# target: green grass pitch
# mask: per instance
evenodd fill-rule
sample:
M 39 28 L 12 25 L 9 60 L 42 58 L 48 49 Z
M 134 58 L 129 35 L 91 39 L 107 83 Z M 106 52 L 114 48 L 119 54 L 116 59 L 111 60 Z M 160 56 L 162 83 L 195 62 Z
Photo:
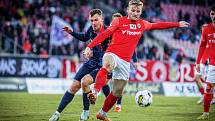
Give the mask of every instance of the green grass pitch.
M 112 111 L 112 110 L 108 113 L 108 117 L 115 121 L 196 121 L 196 117 L 200 115 L 203 109 L 202 105 L 197 105 L 196 102 L 199 99 L 196 97 L 167 97 L 156 95 L 154 95 L 153 100 L 154 101 L 152 105 L 146 108 L 141 108 L 136 105 L 134 100 L 134 96 L 125 95 L 123 98 L 123 103 L 122 112 L 118 113 Z M 44 95 L 22 93 L 6 92 L 0 92 L 0 121 L 47 121 L 53 112 L 55 111 L 62 96 L 63 95 L 50 95 L 42 94 Z M 60 121 L 78 121 L 82 110 L 82 100 L 81 96 L 76 96 L 73 101 L 73 102 L 68 105 L 61 115 Z M 89 121 L 96 121 L 95 116 L 96 113 L 100 108 L 103 103 L 104 97 L 102 94 L 97 101 L 96 105 L 91 106 L 90 118 Z M 210 121 L 215 121 L 215 105 L 211 105 Z

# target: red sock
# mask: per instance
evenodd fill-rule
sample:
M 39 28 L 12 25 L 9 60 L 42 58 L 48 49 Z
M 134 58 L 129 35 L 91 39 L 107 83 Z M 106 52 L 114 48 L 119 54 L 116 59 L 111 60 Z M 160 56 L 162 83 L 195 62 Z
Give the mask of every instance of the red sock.
M 204 112 L 209 112 L 212 99 L 213 99 L 213 94 L 209 93 L 205 93 L 204 96 Z
M 199 90 L 202 96 L 203 94 L 204 96 L 204 88 L 202 87 L 200 87 Z
M 102 109 L 104 112 L 108 112 L 114 105 L 116 102 L 118 98 L 119 97 L 114 96 L 112 93 L 112 91 L 107 97 L 105 100 L 104 104 L 103 105 Z
M 99 92 L 101 89 L 106 83 L 108 72 L 105 68 L 101 68 L 97 74 L 95 83 L 94 88 L 95 91 Z

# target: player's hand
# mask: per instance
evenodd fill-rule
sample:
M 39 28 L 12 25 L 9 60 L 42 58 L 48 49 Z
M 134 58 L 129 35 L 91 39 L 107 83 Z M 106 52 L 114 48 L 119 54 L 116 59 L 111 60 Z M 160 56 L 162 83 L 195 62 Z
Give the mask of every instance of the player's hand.
M 195 64 L 196 71 L 199 72 L 200 72 L 200 64 Z
M 85 48 L 83 55 L 84 53 L 84 57 L 88 59 L 93 56 L 93 54 L 92 50 L 88 47 L 86 47 L 86 50 Z
M 179 27 L 189 27 L 190 25 L 188 22 L 184 21 L 180 21 L 179 23 Z
M 68 33 L 69 33 L 73 32 L 73 29 L 68 27 L 69 26 L 65 26 L 63 29 L 63 31 L 67 32 Z

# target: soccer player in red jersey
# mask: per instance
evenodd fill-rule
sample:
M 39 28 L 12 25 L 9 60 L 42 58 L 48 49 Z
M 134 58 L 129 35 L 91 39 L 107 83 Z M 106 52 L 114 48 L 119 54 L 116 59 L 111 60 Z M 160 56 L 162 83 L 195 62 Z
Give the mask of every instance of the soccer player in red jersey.
M 207 48 L 210 46 L 207 45 L 200 61 L 200 65 L 199 70 L 196 70 L 195 68 L 195 77 L 194 81 L 195 80 L 198 87 L 199 91 L 200 92 L 202 96 L 201 97 L 197 102 L 197 104 L 201 104 L 203 101 L 203 100 L 205 89 L 203 85 L 203 82 L 204 84 L 207 77 L 207 75 L 209 64 L 208 66 L 209 62 L 209 50 L 211 49 Z M 215 100 L 213 99 L 211 103 L 211 104 L 215 104 Z M 206 28 L 207 24 L 205 24 L 204 26 L 203 24 L 203 28 L 205 26 Z M 200 41 L 202 41 L 201 39 Z
M 205 120 L 209 118 L 209 115 L 210 105 L 213 98 L 213 91 L 215 84 L 215 56 L 214 52 L 215 48 L 215 5 L 213 5 L 210 10 L 210 16 L 212 21 L 213 22 L 207 25 L 208 26 L 203 26 L 202 31 L 201 41 L 197 58 L 196 63 L 196 70 L 200 71 L 200 60 L 201 60 L 206 49 L 206 46 L 208 46 L 209 52 L 208 51 L 209 57 L 209 67 L 206 81 L 207 85 L 206 90 L 204 94 L 204 111 L 202 115 L 197 118 L 197 119 L 201 120 Z
M 147 30 L 160 29 L 165 29 L 177 27 L 188 27 L 189 23 L 183 21 L 179 22 L 169 22 L 151 23 L 147 21 L 140 19 L 140 16 L 142 12 L 143 4 L 140 0 L 130 0 L 127 10 L 128 16 L 118 18 L 114 19 L 109 27 L 103 32 L 94 39 L 86 48 L 84 53 L 86 57 L 90 57 L 91 53 L 92 53 L 91 48 L 95 46 L 101 42 L 106 38 L 112 35 L 112 39 L 110 44 L 107 49 L 103 57 L 103 65 L 97 75 L 95 86 L 94 84 L 95 93 L 90 93 L 89 96 L 90 101 L 95 101 L 96 97 L 96 93 L 98 93 L 103 85 L 105 85 L 108 72 L 112 71 L 113 73 L 112 80 L 113 78 L 113 87 L 111 92 L 105 100 L 104 104 L 102 108 L 96 115 L 97 119 L 106 121 L 110 121 L 106 114 L 112 107 L 115 103 L 118 98 L 122 96 L 123 90 L 127 83 L 129 78 L 130 62 L 133 53 L 143 32 Z

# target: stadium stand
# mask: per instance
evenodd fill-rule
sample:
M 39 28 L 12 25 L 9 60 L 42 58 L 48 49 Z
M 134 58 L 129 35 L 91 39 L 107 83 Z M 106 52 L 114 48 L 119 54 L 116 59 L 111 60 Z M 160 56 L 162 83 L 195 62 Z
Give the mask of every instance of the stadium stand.
M 88 1 L 84 0 L 79 1 L 55 0 L 38 0 L 40 1 L 32 0 L 13 0 L 15 1 L 2 0 L 0 3 L 0 23 L 1 29 L 0 36 L 1 42 L 0 46 L 1 54 L 7 54 L 20 55 L 20 54 L 46 57 L 49 55 L 57 55 L 72 56 L 77 55 L 82 62 L 84 60 L 81 53 L 86 44 L 75 40 L 68 44 L 57 46 L 52 46 L 50 49 L 50 32 L 53 14 L 58 16 L 67 22 L 73 27 L 75 31 L 84 31 L 89 26 L 87 19 L 89 10 L 96 7 L 103 8 L 105 19 L 107 26 L 110 22 L 112 12 L 119 12 L 125 15 L 126 1 L 122 0 L 102 0 L 96 3 L 92 0 Z M 178 49 L 182 49 L 187 57 L 191 58 L 191 60 L 195 59 L 197 51 L 195 47 L 198 45 L 200 36 L 200 29 L 202 24 L 207 23 L 208 19 L 208 9 L 207 4 L 199 5 L 188 5 L 176 3 L 167 3 L 172 1 L 167 0 L 159 1 L 154 0 L 152 1 L 145 1 L 145 9 L 142 16 L 145 19 L 152 22 L 165 21 L 165 20 L 172 21 L 185 20 L 190 22 L 192 26 L 192 29 L 180 30 L 177 29 L 160 33 L 152 34 L 155 32 L 149 32 L 143 37 L 138 46 L 137 51 L 138 57 L 141 59 L 152 59 L 161 60 L 164 58 L 165 54 L 162 49 L 167 42 L 170 47 L 168 48 Z M 178 46 L 184 46 L 184 48 L 180 48 L 173 46 L 176 42 Z M 147 42 L 146 38 L 148 38 L 149 42 L 144 44 L 143 40 Z M 151 49 L 153 53 L 147 54 Z M 162 38 L 158 40 L 158 36 Z M 210 0 L 207 2 L 211 4 Z M 148 43 L 157 43 L 155 44 L 150 44 Z

